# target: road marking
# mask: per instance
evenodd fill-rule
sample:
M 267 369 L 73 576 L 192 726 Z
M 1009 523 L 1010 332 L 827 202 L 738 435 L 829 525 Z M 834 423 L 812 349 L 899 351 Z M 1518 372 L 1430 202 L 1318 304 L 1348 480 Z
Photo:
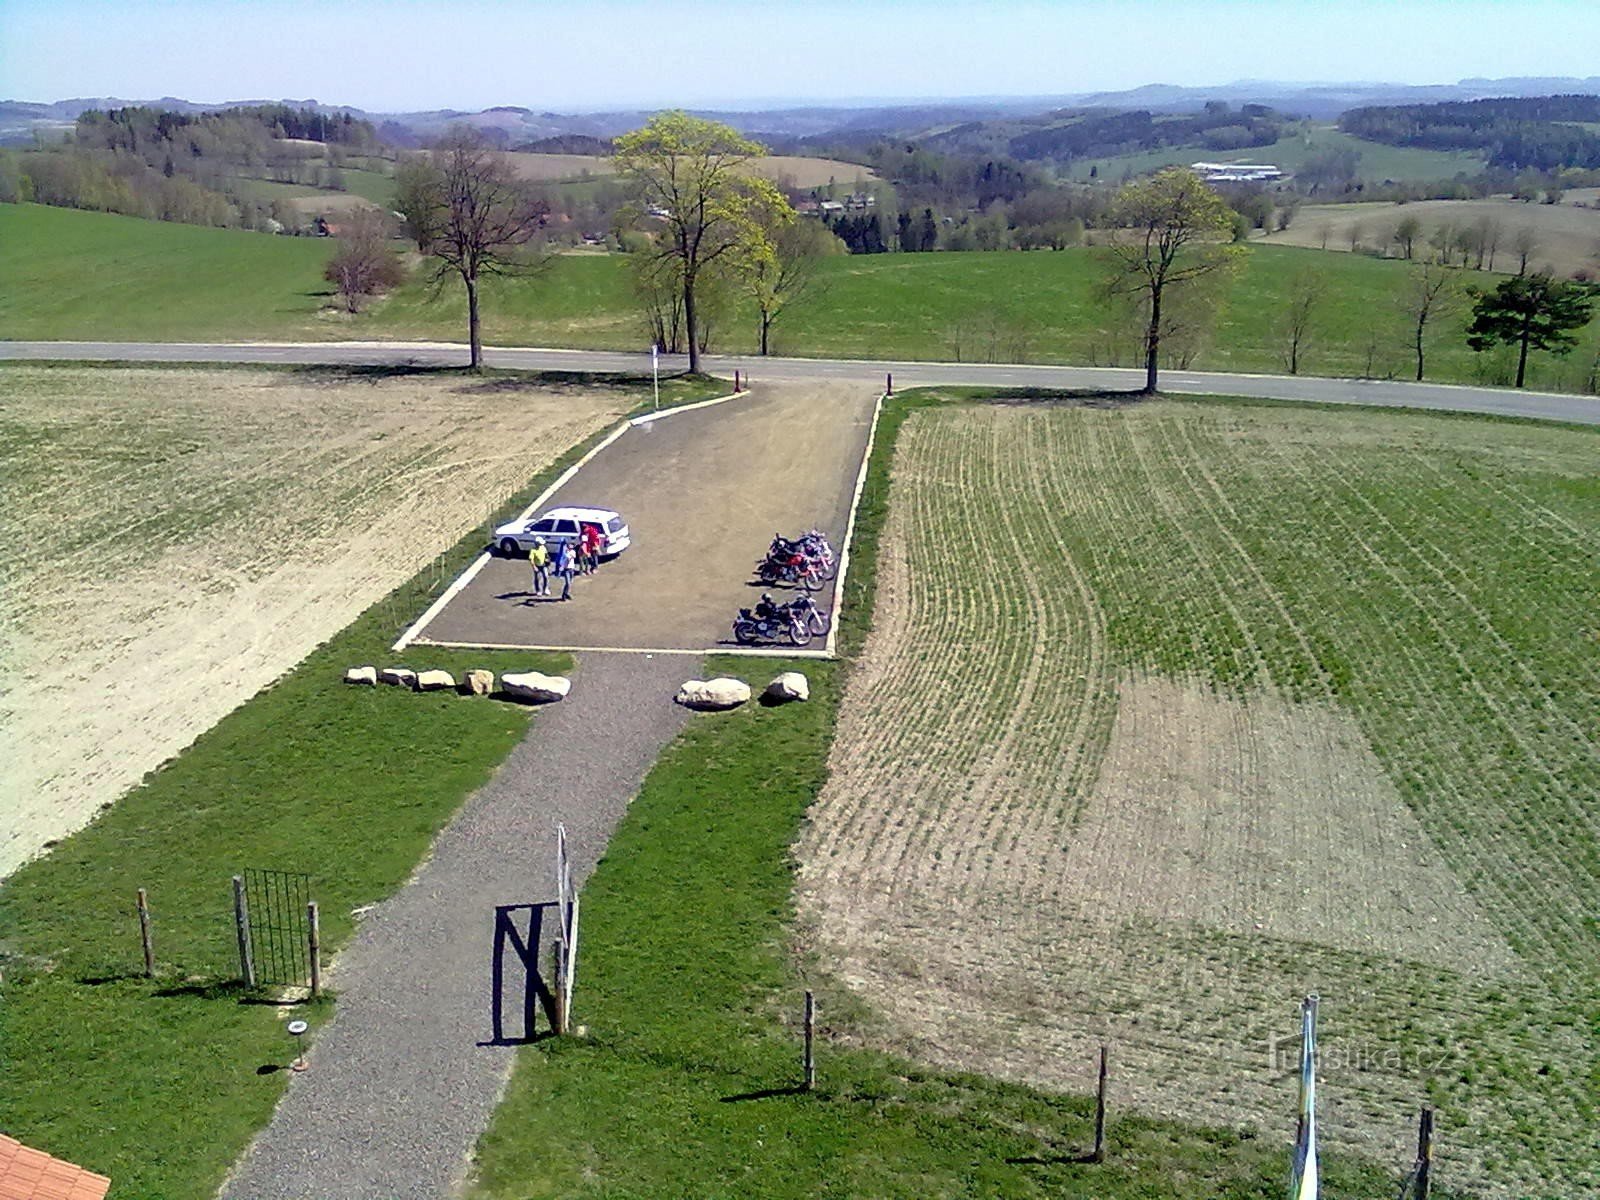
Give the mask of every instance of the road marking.
M 675 414 L 717 405 L 738 398 L 749 395 L 748 390 L 701 401 L 652 412 L 631 419 L 629 424 L 635 427 L 647 425 Z
M 391 647 L 391 652 L 399 652 L 415 641 L 423 628 L 434 619 L 443 608 L 479 574 L 492 555 L 485 549 L 457 578 L 400 637 Z
M 887 393 L 880 393 L 876 402 L 869 430 L 869 435 L 859 469 L 840 555 L 839 568 L 836 575 L 832 616 L 825 650 L 830 658 L 836 655 L 837 632 L 842 611 L 842 598 L 848 567 L 857 511 L 870 465 L 878 422 Z
M 734 647 L 716 646 L 700 649 L 653 647 L 550 645 L 445 641 L 417 638 L 411 645 L 436 647 L 441 649 L 581 653 L 611 653 L 702 657 L 706 655 L 724 655 L 745 657 L 833 659 L 831 651 L 799 648 Z

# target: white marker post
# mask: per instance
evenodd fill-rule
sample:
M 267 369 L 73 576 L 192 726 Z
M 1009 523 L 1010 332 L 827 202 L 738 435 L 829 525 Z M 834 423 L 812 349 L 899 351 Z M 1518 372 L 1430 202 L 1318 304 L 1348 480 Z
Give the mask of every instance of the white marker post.
M 654 398 L 654 409 L 659 411 L 659 378 L 658 374 L 659 344 L 652 343 L 651 351 Z

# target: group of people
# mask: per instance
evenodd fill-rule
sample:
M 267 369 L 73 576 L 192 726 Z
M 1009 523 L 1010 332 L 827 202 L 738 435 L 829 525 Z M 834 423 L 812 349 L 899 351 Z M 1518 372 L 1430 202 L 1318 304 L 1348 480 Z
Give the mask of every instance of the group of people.
M 562 579 L 563 590 L 558 599 L 564 601 L 571 599 L 572 578 L 576 575 L 588 575 L 597 572 L 605 540 L 603 532 L 595 525 L 583 524 L 578 538 L 564 538 L 557 540 L 552 551 L 543 537 L 537 537 L 529 555 L 532 571 L 532 594 L 536 597 L 549 597 L 551 593 L 551 574 Z

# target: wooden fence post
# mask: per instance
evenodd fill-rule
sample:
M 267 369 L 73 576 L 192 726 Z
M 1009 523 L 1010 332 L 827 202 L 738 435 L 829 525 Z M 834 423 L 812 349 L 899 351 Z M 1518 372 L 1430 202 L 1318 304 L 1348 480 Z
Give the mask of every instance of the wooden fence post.
M 144 973 L 147 978 L 154 976 L 154 960 L 151 923 L 146 889 L 140 887 L 137 891 L 137 902 L 144 962 Z
M 1416 1183 L 1415 1196 L 1417 1200 L 1427 1200 L 1430 1188 L 1434 1114 L 1430 1107 L 1424 1106 L 1420 1112 L 1417 1163 L 1415 1173 Z
M 1106 1116 L 1106 1101 L 1108 1078 L 1108 1048 L 1104 1044 L 1100 1049 L 1095 1123 L 1094 1146 L 1092 1157 L 1092 1162 L 1099 1163 L 1104 1161 L 1105 1122 Z
M 243 877 L 235 875 L 232 880 L 233 884 L 236 929 L 241 977 L 246 986 L 254 988 L 256 984 L 256 977 L 251 946 L 249 916 Z
M 310 983 L 311 997 L 316 998 L 321 995 L 320 931 L 318 902 L 313 900 L 308 902 L 308 928 Z
M 816 1080 L 814 1048 L 815 1006 L 813 992 L 808 988 L 805 992 L 804 1005 L 804 1087 L 806 1091 L 814 1091 Z
M 558 1035 L 565 1035 L 567 1030 L 566 991 L 567 956 L 565 941 L 559 938 L 553 945 L 555 956 L 554 1031 Z

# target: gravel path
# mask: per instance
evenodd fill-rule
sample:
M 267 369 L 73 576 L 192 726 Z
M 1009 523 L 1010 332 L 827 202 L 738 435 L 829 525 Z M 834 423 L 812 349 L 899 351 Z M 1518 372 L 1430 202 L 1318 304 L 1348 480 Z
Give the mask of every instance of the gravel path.
M 629 523 L 633 545 L 592 577 L 576 579 L 571 604 L 540 602 L 529 596 L 530 568 L 525 558 L 494 558 L 416 634 L 417 643 L 697 651 L 734 645 L 729 626 L 738 609 L 755 603 L 762 589 L 751 586 L 753 567 L 777 530 L 789 535 L 818 526 L 842 547 L 877 397 L 869 384 L 760 384 L 750 393 L 726 404 L 680 413 L 629 431 L 598 454 L 544 506 L 594 505 L 618 510 Z M 831 587 L 818 601 L 831 606 Z
M 337 958 L 328 982 L 340 995 L 336 1015 L 308 1052 L 309 1070 L 293 1079 L 271 1122 L 247 1153 L 220 1194 L 239 1200 L 395 1200 L 446 1195 L 463 1181 L 470 1153 L 497 1103 L 513 1064 L 514 1047 L 485 1045 L 491 1039 L 490 967 L 496 906 L 554 900 L 554 826 L 565 823 L 575 880 L 587 878 L 649 768 L 686 719 L 671 697 L 697 664 L 680 656 L 585 655 L 567 700 L 542 710 L 494 778 L 471 798 L 435 842 L 432 855 L 407 885 L 367 916 L 355 941 Z M 519 1004 L 507 994 L 507 1034 L 518 1033 Z M 581 962 L 575 1016 L 582 1017 Z

